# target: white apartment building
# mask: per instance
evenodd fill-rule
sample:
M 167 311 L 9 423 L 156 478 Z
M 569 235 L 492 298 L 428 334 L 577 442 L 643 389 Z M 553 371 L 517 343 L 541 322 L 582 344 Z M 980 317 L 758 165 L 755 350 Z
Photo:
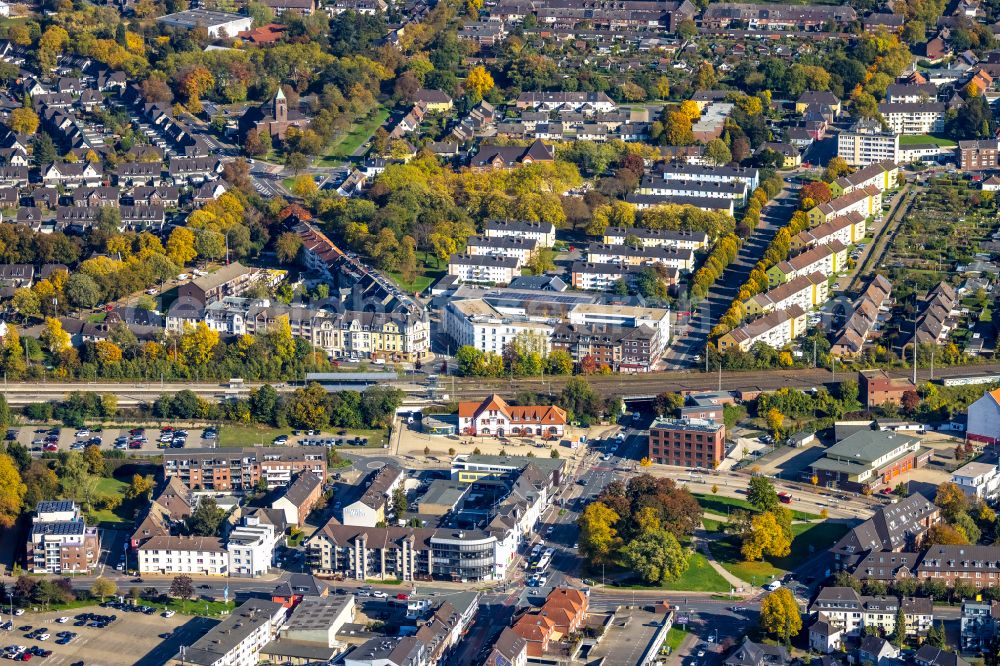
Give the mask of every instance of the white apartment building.
M 568 315 L 568 323 L 582 325 L 611 325 L 631 328 L 646 326 L 658 332 L 656 348 L 649 350 L 652 357 L 660 356 L 670 341 L 670 311 L 665 309 L 630 306 L 618 306 L 595 304 L 578 304 Z
M 741 201 L 747 197 L 747 185 L 741 181 L 726 182 L 714 181 L 669 179 L 660 178 L 654 175 L 644 177 L 636 191 L 640 194 L 645 195 L 683 197 L 712 198 L 731 199 L 737 201 Z
M 518 271 L 526 264 L 538 246 L 537 240 L 512 236 L 491 237 L 481 236 L 473 236 L 468 239 L 466 251 L 469 255 L 478 256 L 507 257 L 516 259 Z
M 721 212 L 733 216 L 735 209 L 735 199 L 729 199 L 702 197 L 661 196 L 648 194 L 630 193 L 625 197 L 625 201 L 635 206 L 637 210 L 644 210 L 652 207 L 673 205 L 680 206 L 691 206 L 707 212 Z
M 65 574 L 90 572 L 97 567 L 101 549 L 99 533 L 96 526 L 87 526 L 82 517 L 79 506 L 69 500 L 38 501 L 26 549 L 27 568 L 33 573 Z
M 520 271 L 517 259 L 509 257 L 489 256 L 482 256 L 467 254 L 456 254 L 451 257 L 449 263 L 449 274 L 457 277 L 460 282 L 504 285 L 509 284 Z
M 971 462 L 953 472 L 950 480 L 960 488 L 969 497 L 992 503 L 1000 494 L 1000 471 L 996 465 L 977 462 Z
M 866 122 L 859 122 L 849 130 L 843 131 L 838 134 L 837 155 L 845 159 L 850 166 L 863 166 L 888 160 L 899 163 L 899 135 L 891 131 L 884 131 L 878 123 Z
M 694 252 L 689 249 L 674 249 L 663 247 L 647 247 L 635 248 L 624 245 L 611 245 L 599 243 L 591 243 L 587 249 L 587 261 L 598 264 L 617 263 L 628 266 L 649 266 L 658 264 L 681 271 L 689 271 L 693 269 L 694 259 Z
M 705 232 L 695 231 L 665 230 L 658 230 L 642 228 L 610 227 L 604 233 L 603 242 L 607 245 L 624 245 L 627 237 L 633 236 L 639 239 L 644 247 L 659 247 L 671 249 L 698 250 L 707 246 L 708 236 Z
M 617 263 L 597 263 L 580 261 L 573 264 L 571 271 L 571 283 L 574 288 L 583 290 L 608 291 L 620 280 L 625 279 L 630 270 L 636 269 Z
M 786 309 L 773 311 L 732 331 L 720 337 L 718 343 L 720 352 L 735 347 L 744 352 L 749 351 L 756 343 L 762 343 L 776 349 L 780 349 L 797 337 L 803 335 L 807 329 L 806 312 L 796 304 Z
M 255 666 L 259 663 L 261 650 L 278 636 L 278 631 L 286 621 L 287 609 L 281 604 L 269 600 L 249 599 L 224 620 L 211 628 L 208 632 L 191 645 L 181 647 L 179 653 L 168 662 L 168 666 Z
M 168 575 L 173 574 L 187 574 L 224 576 L 229 575 L 229 555 L 221 539 L 213 537 L 171 536 L 154 536 L 138 548 L 138 565 L 140 573 Z
M 665 180 L 694 181 L 726 183 L 738 182 L 746 185 L 747 190 L 751 192 L 759 186 L 759 169 L 730 166 L 715 166 L 672 163 L 658 164 L 654 169 L 654 175 L 660 176 Z
M 815 613 L 834 627 L 842 630 L 849 635 L 859 635 L 865 627 L 876 627 L 887 635 L 894 631 L 897 612 L 901 604 L 907 623 L 907 635 L 925 635 L 933 621 L 933 607 L 931 599 L 907 597 L 902 599 L 892 596 L 862 596 L 850 587 L 828 587 L 821 589 L 816 599 L 809 608 L 810 613 Z
M 967 408 L 968 422 L 966 436 L 968 440 L 982 444 L 995 444 L 1000 443 L 1000 388 L 986 393 Z
M 945 118 L 945 104 L 937 102 L 905 102 L 901 103 L 882 103 L 877 106 L 889 129 L 897 134 L 910 135 L 928 134 L 943 131 Z
M 484 236 L 491 238 L 511 237 L 528 239 L 536 241 L 539 247 L 552 247 L 556 240 L 555 226 L 550 222 L 536 222 L 520 220 L 488 220 L 484 226 Z
M 548 353 L 554 323 L 546 321 L 534 321 L 525 316 L 503 314 L 484 301 L 476 299 L 457 301 L 451 301 L 445 306 L 444 323 L 445 332 L 455 341 L 457 346 L 472 346 L 481 351 L 502 354 L 507 345 L 521 334 L 531 334 Z
M 226 547 L 230 562 L 230 576 L 239 577 L 258 577 L 267 573 L 273 562 L 275 548 L 281 535 L 277 534 L 273 525 L 260 523 L 257 517 L 246 517 L 243 525 L 235 528 L 229 535 Z
M 757 294 L 746 302 L 747 315 L 765 314 L 777 310 L 784 310 L 796 305 L 807 312 L 826 302 L 829 296 L 828 278 L 820 272 L 815 272 L 799 276 L 775 288 L 763 293 Z
M 846 246 L 853 245 L 860 242 L 866 235 L 866 218 L 856 211 L 852 211 L 846 215 L 834 218 L 811 229 L 801 232 L 791 239 L 791 250 L 798 250 L 808 247 L 827 244 L 836 241 Z

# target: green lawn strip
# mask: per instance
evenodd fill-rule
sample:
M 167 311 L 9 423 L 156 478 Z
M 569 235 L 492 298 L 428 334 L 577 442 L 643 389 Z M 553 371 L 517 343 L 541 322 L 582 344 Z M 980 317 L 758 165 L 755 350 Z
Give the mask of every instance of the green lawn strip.
M 101 477 L 98 481 L 96 489 L 99 495 L 120 496 L 123 500 L 122 504 L 114 510 L 103 509 L 89 511 L 88 516 L 93 524 L 131 522 L 134 511 L 131 503 L 124 501 L 124 492 L 128 484 L 115 478 Z
M 702 521 L 705 530 L 709 532 L 716 532 L 721 531 L 723 525 L 723 521 L 718 520 L 710 518 L 703 518 Z
M 741 556 L 739 540 L 733 535 L 709 543 L 709 548 L 716 559 L 731 573 L 744 581 L 759 585 L 766 583 L 772 578 L 780 577 L 804 562 L 824 548 L 828 548 L 849 529 L 845 524 L 824 522 L 815 524 L 792 524 L 793 539 L 790 554 L 781 558 L 766 558 L 762 561 L 745 562 Z
M 417 273 L 415 279 L 411 282 L 405 281 L 400 272 L 389 272 L 388 274 L 404 291 L 421 293 L 446 273 L 446 264 L 440 261 L 432 254 L 425 251 L 417 251 Z
M 753 511 L 757 510 L 745 500 L 741 499 L 714 495 L 694 494 L 698 502 L 706 511 L 720 515 L 726 515 L 735 508 Z M 793 520 L 819 520 L 821 517 L 819 515 L 791 509 Z
M 290 430 L 260 426 L 231 424 L 227 423 L 221 426 L 218 436 L 219 445 L 225 447 L 237 447 L 270 445 L 276 436 L 283 434 L 289 434 Z
M 957 145 L 955 141 L 942 137 L 936 137 L 932 135 L 923 134 L 925 135 L 900 135 L 899 142 L 901 146 L 911 145 L 930 144 L 946 147 L 952 147 Z
M 668 633 L 664 645 L 664 646 L 669 647 L 673 653 L 674 652 L 679 649 L 681 645 L 688 633 L 674 626 L 668 630 Z
M 227 602 L 199 599 L 191 599 L 186 601 L 172 597 L 165 604 L 161 601 L 142 598 L 137 603 L 154 607 L 160 612 L 171 610 L 181 614 L 200 616 L 218 616 L 232 611 L 234 607 L 234 601 Z
M 659 589 L 675 591 L 719 592 L 724 593 L 729 592 L 731 588 L 727 581 L 718 573 L 714 569 L 703 554 L 695 552 L 689 558 L 689 566 L 683 575 L 675 581 L 669 582 L 659 586 L 653 586 L 637 582 L 616 586 L 620 589 Z
M 353 125 L 351 130 L 331 146 L 330 150 L 323 156 L 316 161 L 320 166 L 333 166 L 348 158 L 385 122 L 389 115 L 389 109 L 384 106 L 380 106 L 371 114 L 361 119 Z

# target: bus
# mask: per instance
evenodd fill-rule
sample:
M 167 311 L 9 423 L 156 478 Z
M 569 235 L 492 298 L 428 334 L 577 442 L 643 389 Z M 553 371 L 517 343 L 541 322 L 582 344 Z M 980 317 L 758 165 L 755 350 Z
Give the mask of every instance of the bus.
M 547 569 L 551 562 L 552 556 L 554 552 L 553 549 L 549 548 L 543 554 L 536 564 L 535 567 L 535 571 L 539 573 L 543 572 Z

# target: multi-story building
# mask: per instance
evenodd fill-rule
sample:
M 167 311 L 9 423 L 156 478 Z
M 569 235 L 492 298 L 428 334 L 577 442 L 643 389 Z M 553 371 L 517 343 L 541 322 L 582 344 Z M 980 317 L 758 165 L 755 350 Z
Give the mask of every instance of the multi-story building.
M 874 488 L 884 483 L 890 485 L 902 474 L 920 465 L 920 440 L 889 431 L 861 430 L 845 438 L 825 451 L 824 456 L 811 464 L 812 472 L 823 486 L 861 490 L 865 487 Z
M 189 489 L 221 491 L 252 490 L 263 478 L 269 489 L 288 485 L 296 474 L 307 472 L 326 477 L 326 460 L 325 451 L 311 451 L 307 448 L 275 447 L 257 447 L 241 449 L 186 449 L 179 451 L 163 452 L 163 471 L 166 478 L 177 476 Z
M 845 216 L 855 212 L 866 218 L 870 216 L 880 218 L 882 211 L 882 191 L 875 186 L 871 185 L 864 188 L 855 189 L 828 202 L 816 206 L 807 213 L 810 225 L 814 227 L 838 217 Z
M 252 598 L 245 602 L 223 621 L 214 626 L 190 646 L 182 646 L 178 654 L 168 662 L 168 666 L 255 666 L 259 663 L 261 650 L 276 637 L 287 616 L 287 608 L 272 601 Z
M 501 313 L 486 301 L 477 299 L 449 301 L 445 307 L 445 330 L 458 346 L 472 346 L 482 351 L 502 354 L 510 343 L 517 339 L 529 338 L 537 343 L 541 349 L 547 353 L 552 332 L 554 325 L 548 319 L 537 321 L 524 315 L 510 315 Z
M 344 660 L 344 666 L 421 666 L 427 662 L 426 647 L 423 642 L 413 636 L 403 637 L 376 637 L 372 638 L 348 653 Z
M 874 121 L 861 121 L 857 123 L 849 130 L 841 131 L 837 138 L 837 155 L 845 159 L 850 166 L 864 166 L 885 161 L 898 162 L 900 149 L 898 134 L 891 131 L 883 130 L 880 124 Z
M 715 469 L 725 456 L 725 425 L 714 421 L 695 419 L 658 419 L 650 426 L 648 441 L 648 456 L 654 463 L 678 466 Z
M 858 371 L 858 381 L 861 399 L 864 405 L 868 408 L 876 407 L 885 404 L 900 405 L 904 394 L 910 391 L 915 391 L 916 387 L 910 380 L 903 377 L 895 378 L 890 377 L 886 371 L 881 369 Z
M 67 574 L 74 573 L 89 573 L 97 567 L 101 549 L 98 529 L 84 523 L 79 506 L 70 501 L 42 501 L 37 504 L 27 548 L 27 568 L 33 573 Z
M 935 101 L 938 95 L 938 87 L 932 83 L 892 83 L 887 87 L 886 94 L 886 101 L 892 103 L 913 103 Z
M 798 276 L 768 291 L 754 296 L 743 303 L 748 316 L 754 316 L 768 313 L 777 310 L 783 310 L 796 305 L 806 312 L 825 303 L 829 296 L 828 278 L 822 272 L 815 272 Z
M 481 402 L 459 402 L 458 429 L 460 434 L 474 436 L 505 437 L 541 437 L 545 439 L 558 439 L 564 435 L 568 421 L 566 411 L 556 405 L 522 406 L 510 405 L 495 393 Z
M 998 168 L 998 155 L 1000 155 L 1000 142 L 996 139 L 982 139 L 958 141 L 959 167 L 964 170 L 974 171 L 983 170 L 992 170 Z
M 694 165 L 669 162 L 662 162 L 653 167 L 653 175 L 669 181 L 697 181 L 717 183 L 743 183 L 748 191 L 753 192 L 759 185 L 759 170 L 751 167 Z
M 817 245 L 822 245 L 837 241 L 846 247 L 860 242 L 864 239 L 866 232 L 866 217 L 856 211 L 852 211 L 846 215 L 836 217 L 811 229 L 802 231 L 792 238 L 790 247 L 793 252 Z
M 818 245 L 807 250 L 785 261 L 779 263 L 767 270 L 769 284 L 773 287 L 787 282 L 797 277 L 818 272 L 825 276 L 830 277 L 838 273 L 846 267 L 847 255 L 847 247 L 839 241 L 832 239 L 829 243 Z
M 611 245 L 599 243 L 592 243 L 587 247 L 588 262 L 600 264 L 607 263 L 617 263 L 630 266 L 652 266 L 657 264 L 680 271 L 691 271 L 694 263 L 694 254 L 692 250 L 686 249 L 651 246 L 647 247 L 634 247 L 626 245 Z
M 597 263 L 585 261 L 576 261 L 571 268 L 571 282 L 574 288 L 582 290 L 607 291 L 614 289 L 621 280 L 628 284 L 633 282 L 640 271 L 639 267 L 629 266 L 618 263 Z M 670 284 L 676 284 L 678 271 L 674 268 L 670 274 Z
M 932 580 L 941 581 L 951 586 L 960 581 L 970 584 L 978 590 L 996 587 L 1000 582 L 1000 546 L 964 545 L 932 545 L 927 550 L 916 567 L 915 576 L 919 581 Z
M 457 254 L 450 257 L 448 270 L 450 275 L 456 276 L 460 282 L 469 283 L 508 285 L 521 270 L 517 259 L 512 257 L 487 255 Z
M 514 104 L 518 110 L 531 109 L 549 111 L 554 111 L 558 109 L 570 109 L 574 111 L 588 110 L 593 113 L 616 111 L 617 105 L 605 92 L 522 92 Z
M 302 525 L 309 514 L 322 495 L 323 487 L 323 480 L 321 476 L 313 473 L 303 473 L 298 475 L 292 483 L 287 486 L 283 495 L 272 502 L 271 508 L 282 512 L 288 525 L 298 527 Z
M 871 186 L 883 191 L 887 191 L 897 186 L 899 169 L 896 163 L 888 160 L 866 166 L 852 173 L 836 179 L 829 187 L 834 198 Z
M 755 344 L 762 343 L 778 350 L 807 331 L 807 322 L 806 313 L 799 305 L 793 305 L 785 309 L 773 311 L 721 336 L 718 341 L 719 351 L 735 348 L 745 352 L 750 350 Z
M 746 198 L 748 191 L 745 183 L 741 181 L 724 182 L 720 181 L 712 181 L 669 179 L 661 178 L 655 175 L 649 175 L 642 178 L 637 190 L 638 194 L 645 195 L 731 199 L 738 202 Z
M 857 21 L 857 13 L 849 6 L 797 5 L 769 5 L 765 7 L 748 3 L 720 3 L 711 5 L 703 14 L 702 26 L 712 29 L 736 29 L 743 28 L 753 31 L 798 30 L 819 30 L 828 25 L 843 26 Z
M 274 560 L 274 550 L 281 536 L 275 529 L 274 525 L 261 522 L 258 517 L 244 517 L 243 524 L 233 529 L 227 537 L 226 549 L 229 560 L 229 575 L 235 577 L 260 577 L 268 572 Z
M 986 649 L 997 634 L 998 620 L 1000 620 L 1000 602 L 992 600 L 967 600 L 962 601 L 960 624 L 961 651 L 966 652 L 976 652 Z
M 226 576 L 230 574 L 229 554 L 222 540 L 216 537 L 174 536 L 157 536 L 149 539 L 137 549 L 138 561 L 138 569 L 140 573 L 154 573 L 163 575 L 184 574 Z
M 615 372 L 649 372 L 659 360 L 660 356 L 653 353 L 657 349 L 661 348 L 658 331 L 647 326 L 625 327 L 605 324 L 579 325 L 568 323 L 562 323 L 554 328 L 550 347 L 568 352 L 578 366 L 591 358 L 598 368 L 606 366 Z
M 921 494 L 915 493 L 894 504 L 878 507 L 870 519 L 852 528 L 830 549 L 838 568 L 853 569 L 855 577 L 862 579 L 895 580 L 896 576 L 905 577 L 912 574 L 917 561 L 917 553 L 907 552 L 915 550 L 926 532 L 941 519 L 940 509 Z M 863 559 L 864 565 L 858 565 Z
M 528 261 L 537 249 L 538 245 L 536 240 L 522 237 L 510 236 L 489 237 L 485 236 L 473 236 L 468 239 L 466 251 L 469 255 L 476 256 L 505 257 L 515 259 L 517 263 L 516 267 L 519 271 Z
M 934 133 L 943 131 L 946 111 L 945 104 L 938 102 L 903 102 L 897 103 L 883 102 L 878 105 L 878 109 L 890 130 L 898 134 L 907 135 L 914 135 Z
M 986 393 L 968 407 L 967 413 L 968 417 L 966 434 L 967 440 L 985 445 L 1000 443 L 1000 388 Z
M 364 490 L 360 497 L 343 508 L 341 521 L 344 525 L 364 527 L 374 527 L 379 524 L 385 524 L 389 514 L 392 494 L 402 484 L 405 477 L 402 469 L 395 465 L 385 465 L 371 473 L 366 480 Z
M 519 471 L 523 473 L 530 467 L 535 467 L 543 473 L 546 488 L 551 494 L 562 482 L 562 477 L 566 462 L 560 459 L 529 458 L 525 456 L 504 456 L 473 454 L 459 454 L 452 459 L 451 478 L 462 483 L 471 483 L 483 478 L 500 477 Z
M 638 239 L 644 247 L 659 247 L 688 250 L 699 250 L 707 246 L 708 238 L 706 232 L 696 231 L 666 230 L 631 227 L 609 227 L 604 234 L 603 241 L 605 245 L 626 245 L 626 239 L 632 236 Z
M 955 484 L 970 498 L 991 504 L 1000 496 L 1000 472 L 997 465 L 978 462 L 970 462 L 952 473 L 951 482 Z
M 555 227 L 551 222 L 537 222 L 522 220 L 499 220 L 495 219 L 486 221 L 484 228 L 484 235 L 489 238 L 497 238 L 510 237 L 527 239 L 536 241 L 539 247 L 552 247 L 555 243 L 556 238 Z
M 848 635 L 860 635 L 865 629 L 874 628 L 884 635 L 890 634 L 894 631 L 898 610 L 902 608 L 906 622 L 906 630 L 907 636 L 917 637 L 926 635 L 933 622 L 933 604 L 930 598 L 923 597 L 863 596 L 850 587 L 826 587 L 821 590 L 809 608 L 810 613 L 815 613 L 834 627 L 841 629 Z
M 644 194 L 632 192 L 626 195 L 625 201 L 635 206 L 637 210 L 644 210 L 656 206 L 690 206 L 708 212 L 721 212 L 733 216 L 735 209 L 736 200 L 727 198 L 716 198 L 700 196 L 691 197 L 683 196 Z

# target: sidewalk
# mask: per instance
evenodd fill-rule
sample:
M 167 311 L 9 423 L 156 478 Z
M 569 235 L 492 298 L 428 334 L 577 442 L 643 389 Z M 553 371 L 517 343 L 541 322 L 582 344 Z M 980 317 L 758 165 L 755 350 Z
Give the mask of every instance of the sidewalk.
M 746 594 L 752 594 L 751 584 L 735 576 L 727 570 L 716 560 L 709 547 L 709 543 L 712 539 L 699 535 L 698 532 L 704 532 L 700 530 L 694 534 L 698 544 L 697 549 L 705 556 L 709 563 L 716 572 L 724 578 L 737 593 Z

